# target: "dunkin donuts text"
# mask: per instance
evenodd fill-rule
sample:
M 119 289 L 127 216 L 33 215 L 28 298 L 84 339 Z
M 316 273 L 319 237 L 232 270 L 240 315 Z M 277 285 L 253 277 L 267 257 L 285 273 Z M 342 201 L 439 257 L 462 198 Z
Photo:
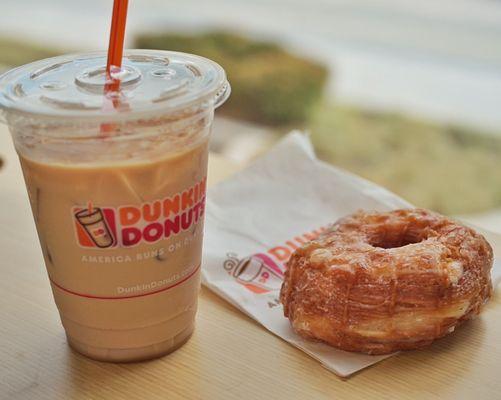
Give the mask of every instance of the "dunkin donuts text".
M 140 205 L 129 205 L 117 207 L 95 207 L 90 210 L 80 207 L 74 207 L 73 212 L 78 243 L 83 247 L 99 248 L 122 247 L 132 247 L 141 243 L 154 243 L 172 236 L 189 229 L 196 224 L 202 218 L 205 207 L 206 177 L 193 186 L 177 194 L 161 199 L 144 203 Z

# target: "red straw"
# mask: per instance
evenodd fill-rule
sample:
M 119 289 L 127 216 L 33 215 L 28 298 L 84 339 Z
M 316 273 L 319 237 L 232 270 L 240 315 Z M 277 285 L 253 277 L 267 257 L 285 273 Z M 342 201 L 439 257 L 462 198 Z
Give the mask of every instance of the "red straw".
M 114 0 L 113 10 L 110 33 L 106 71 L 105 98 L 105 102 L 103 106 L 103 110 L 114 108 L 118 108 L 120 104 L 120 99 L 118 95 L 120 87 L 120 79 L 113 76 L 113 72 L 119 72 L 122 65 L 126 23 L 128 6 L 128 0 Z M 101 127 L 101 133 L 105 135 L 109 134 L 113 129 L 113 125 L 104 123 Z M 115 94 L 110 100 L 110 94 Z
M 111 70 L 114 66 L 120 68 L 122 64 L 123 50 L 124 46 L 125 32 L 128 4 L 128 0 L 114 0 L 113 12 L 112 19 L 108 51 L 107 68 L 107 75 L 109 79 L 114 80 L 111 74 Z

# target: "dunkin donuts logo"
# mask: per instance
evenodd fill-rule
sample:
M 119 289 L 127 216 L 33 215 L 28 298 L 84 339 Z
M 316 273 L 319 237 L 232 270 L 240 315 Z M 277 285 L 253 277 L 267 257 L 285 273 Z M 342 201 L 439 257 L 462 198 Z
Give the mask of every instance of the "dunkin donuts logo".
M 235 254 L 229 252 L 228 257 L 223 266 L 233 278 L 249 290 L 257 294 L 266 293 L 272 291 L 279 290 L 283 279 L 283 273 L 282 268 L 278 265 L 268 255 L 261 253 L 255 254 L 249 257 L 239 260 Z
M 73 207 L 72 212 L 77 242 L 82 247 L 100 249 L 119 247 L 132 247 L 142 243 L 155 243 L 162 239 L 166 239 L 188 229 L 197 223 L 202 218 L 205 207 L 206 177 L 192 187 L 174 195 L 166 198 L 144 203 L 138 206 L 102 207 Z
M 228 253 L 227 258 L 223 265 L 224 269 L 234 278 L 236 282 L 242 285 L 247 289 L 254 293 L 259 294 L 267 293 L 280 290 L 282 283 L 287 262 L 292 254 L 292 252 L 308 241 L 316 239 L 327 228 L 321 228 L 286 241 L 283 245 L 271 248 L 264 253 L 258 253 L 242 259 L 239 259 L 235 253 Z
M 77 236 L 78 243 L 83 247 L 91 247 L 104 248 L 115 247 L 117 244 L 117 239 L 116 222 L 114 209 L 110 208 L 93 208 L 89 207 L 84 209 L 80 208 L 74 208 L 75 227 Z

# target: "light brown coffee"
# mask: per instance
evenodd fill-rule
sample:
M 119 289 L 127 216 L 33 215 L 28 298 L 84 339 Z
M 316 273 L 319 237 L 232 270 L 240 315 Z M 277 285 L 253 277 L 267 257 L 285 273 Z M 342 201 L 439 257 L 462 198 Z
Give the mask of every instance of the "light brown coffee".
M 189 338 L 193 330 L 199 284 L 205 198 L 207 155 L 207 137 L 194 146 L 167 156 L 149 160 L 93 165 L 89 163 L 79 165 L 47 163 L 31 160 L 21 155 L 21 162 L 46 264 L 54 295 L 70 344 L 79 351 L 93 358 L 112 361 L 128 361 L 149 358 L 174 350 Z M 87 209 L 90 201 L 93 209 Z
M 105 53 L 76 54 L 41 60 L 12 70 L 0 76 L 0 119 L 8 124 L 23 170 L 41 246 L 54 296 L 70 345 L 78 351 L 93 358 L 109 361 L 131 361 L 152 358 L 172 351 L 187 341 L 193 331 L 200 276 L 209 138 L 215 109 L 227 99 L 231 91 L 223 68 L 209 59 L 185 53 L 150 50 L 126 50 L 120 72 L 115 79 L 121 80 L 113 92 L 108 90 L 107 58 Z

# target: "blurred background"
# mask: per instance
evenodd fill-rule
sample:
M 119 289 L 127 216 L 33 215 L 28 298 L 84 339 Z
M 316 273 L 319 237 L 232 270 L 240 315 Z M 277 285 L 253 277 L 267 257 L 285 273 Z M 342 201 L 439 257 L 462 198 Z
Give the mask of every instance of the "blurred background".
M 130 0 L 127 47 L 167 49 L 193 52 L 216 60 L 226 68 L 233 87 L 232 98 L 218 113 L 212 150 L 238 162 L 247 162 L 260 154 L 291 129 L 308 130 L 322 159 L 383 185 L 417 205 L 464 218 L 501 232 L 501 0 L 278 0 Z M 107 48 L 112 0 L 2 0 L 0 12 L 0 71 L 39 58 L 67 52 Z

